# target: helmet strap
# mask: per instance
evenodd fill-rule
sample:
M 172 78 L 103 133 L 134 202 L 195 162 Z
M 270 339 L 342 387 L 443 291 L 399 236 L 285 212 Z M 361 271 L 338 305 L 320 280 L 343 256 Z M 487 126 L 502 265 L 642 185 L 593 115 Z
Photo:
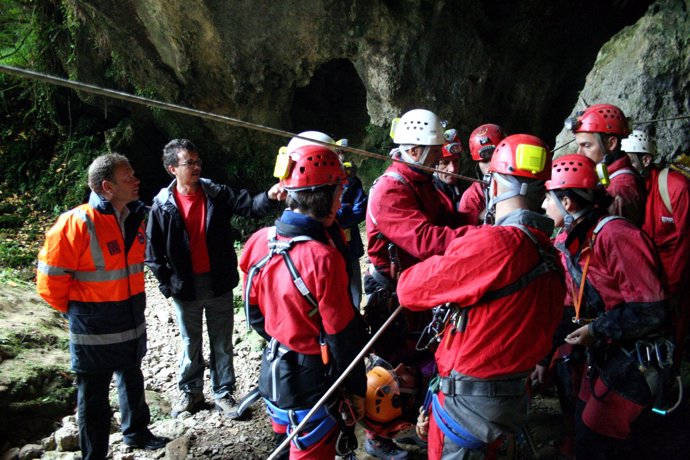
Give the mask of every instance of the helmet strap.
M 412 165 L 424 166 L 424 164 L 429 154 L 431 146 L 423 146 L 424 148 L 423 152 L 418 160 L 416 160 L 408 153 L 411 148 L 417 147 L 414 145 L 399 145 L 398 149 L 400 153 L 401 158 L 406 162 Z M 419 170 L 419 172 L 429 175 L 432 174 L 425 171 Z
M 579 218 L 583 216 L 587 212 L 591 209 L 589 206 L 584 208 L 573 214 L 571 214 L 566 210 L 561 201 L 558 197 L 555 192 L 551 190 L 552 191 L 548 191 L 551 198 L 555 202 L 557 207 L 561 213 L 564 219 L 564 226 L 566 231 L 570 231 Z M 571 189 L 581 196 L 584 196 L 579 193 L 579 190 Z
M 518 196 L 523 196 L 527 197 L 537 192 L 542 190 L 543 185 L 541 181 L 525 182 L 521 182 L 512 176 L 510 175 L 503 175 L 495 172 L 492 176 L 492 180 L 496 180 L 500 184 L 508 190 L 496 196 L 492 196 L 489 205 L 492 209 L 497 203 Z

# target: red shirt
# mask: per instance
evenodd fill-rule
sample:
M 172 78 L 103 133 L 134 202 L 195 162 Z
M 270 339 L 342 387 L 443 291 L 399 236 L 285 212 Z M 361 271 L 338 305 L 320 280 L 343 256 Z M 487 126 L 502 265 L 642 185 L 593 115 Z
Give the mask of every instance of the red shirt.
M 609 176 L 616 176 L 611 178 L 610 183 L 606 190 L 610 195 L 614 197 L 614 201 L 609 208 L 610 215 L 619 215 L 625 217 L 639 227 L 641 227 L 644 219 L 644 215 L 646 194 L 644 182 L 632 165 L 627 155 L 622 155 L 622 157 L 612 163 L 608 168 Z M 614 173 L 624 170 L 626 172 Z
M 198 274 L 206 273 L 210 272 L 210 265 L 206 241 L 206 198 L 201 187 L 198 187 L 196 192 L 191 195 L 183 195 L 174 187 L 174 196 L 180 213 L 184 222 L 189 239 L 189 245 L 192 262 L 193 273 Z
M 560 272 L 547 272 L 517 292 L 488 302 L 480 303 L 469 311 L 466 330 L 455 334 L 448 349 L 444 338 L 435 353 L 440 376 L 448 376 L 452 370 L 477 378 L 490 378 L 530 371 L 551 349 L 553 334 L 562 316 L 565 287 Z M 434 256 L 403 272 L 398 283 L 397 292 L 401 305 L 412 310 L 423 311 L 450 301 L 464 307 L 474 305 L 489 291 L 508 286 L 537 266 L 540 261 L 536 245 L 520 229 L 510 226 L 485 226 L 467 228 L 466 235 L 453 241 L 443 256 Z M 543 245 L 549 245 L 549 238 L 544 232 L 530 228 Z
M 652 166 L 649 171 L 649 175 L 646 180 L 647 196 L 643 229 L 652 239 L 658 252 L 668 279 L 671 294 L 680 294 L 684 285 L 686 290 L 690 279 L 689 261 L 690 257 L 690 182 L 681 174 L 670 170 L 668 176 L 668 191 L 672 207 L 672 212 L 668 211 L 659 192 L 658 178 L 661 170 L 657 166 Z

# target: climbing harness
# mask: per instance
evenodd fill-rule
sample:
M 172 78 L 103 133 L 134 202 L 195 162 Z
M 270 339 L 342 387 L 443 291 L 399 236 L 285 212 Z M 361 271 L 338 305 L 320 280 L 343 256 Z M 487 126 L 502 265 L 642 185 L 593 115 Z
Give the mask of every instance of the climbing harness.
M 534 243 L 538 250 L 540 262 L 528 272 L 520 277 L 512 283 L 504 287 L 486 292 L 479 301 L 472 305 L 464 307 L 460 307 L 455 304 L 450 303 L 436 307 L 432 310 L 433 314 L 431 322 L 424 328 L 416 346 L 417 350 L 427 349 L 435 343 L 441 342 L 445 336 L 445 345 L 448 350 L 455 334 L 464 331 L 467 325 L 469 311 L 474 308 L 520 291 L 537 278 L 549 272 L 559 272 L 555 251 L 549 246 L 545 247 L 541 245 L 536 237 L 526 226 L 519 224 L 508 224 L 519 229 Z

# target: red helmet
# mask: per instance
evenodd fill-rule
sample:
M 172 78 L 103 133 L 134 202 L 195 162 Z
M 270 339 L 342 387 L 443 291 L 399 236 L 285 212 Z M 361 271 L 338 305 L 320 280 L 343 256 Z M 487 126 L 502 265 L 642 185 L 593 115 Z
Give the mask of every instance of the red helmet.
M 483 161 L 490 160 L 495 148 L 506 136 L 506 134 L 502 128 L 495 124 L 483 124 L 475 129 L 471 134 L 469 140 L 469 147 L 472 159 L 475 161 Z
M 489 171 L 509 175 L 523 177 L 540 180 L 549 180 L 551 172 L 551 154 L 546 145 L 542 140 L 535 136 L 526 134 L 516 134 L 507 137 L 500 142 L 492 155 L 489 167 Z
M 630 134 L 630 130 L 628 122 L 623 112 L 619 107 L 609 104 L 596 104 L 589 107 L 574 119 L 570 118 L 566 120 L 566 128 L 575 133 L 585 132 L 586 133 L 600 133 L 613 134 L 624 138 Z
M 450 159 L 455 159 L 459 158 L 459 154 L 463 152 L 463 148 L 461 142 L 451 142 L 443 145 L 442 150 L 442 158 L 447 159 L 452 158 Z
M 348 177 L 340 160 L 335 152 L 321 145 L 305 145 L 298 148 L 290 153 L 290 170 L 287 176 L 280 181 L 282 186 L 287 190 L 297 191 L 306 190 L 328 185 L 334 185 L 342 183 Z
M 547 190 L 553 190 L 574 188 L 585 189 L 593 189 L 597 188 L 599 181 L 595 168 L 595 163 L 586 156 L 577 154 L 564 155 L 553 161 L 551 177 L 545 184 Z

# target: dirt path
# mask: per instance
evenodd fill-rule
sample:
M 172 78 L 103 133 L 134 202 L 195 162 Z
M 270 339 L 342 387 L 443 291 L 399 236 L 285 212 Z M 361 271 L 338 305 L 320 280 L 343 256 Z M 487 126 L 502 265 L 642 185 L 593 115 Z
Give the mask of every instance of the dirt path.
M 143 364 L 148 399 L 153 415 L 152 431 L 175 439 L 168 449 L 155 452 L 133 451 L 122 444 L 117 422 L 119 414 L 115 413 L 111 441 L 111 458 L 119 460 L 150 459 L 265 459 L 271 454 L 273 445 L 271 428 L 262 403 L 255 404 L 252 415 L 243 421 L 232 421 L 212 410 L 208 370 L 205 377 L 205 393 L 209 407 L 193 415 L 176 419 L 169 418 L 170 406 L 179 396 L 176 384 L 178 353 L 180 341 L 171 303 L 161 296 L 152 277 L 147 273 L 147 300 L 148 352 Z M 687 398 L 681 408 L 669 417 L 654 417 L 643 429 L 645 433 L 638 449 L 639 456 L 632 455 L 627 458 L 654 458 L 674 460 L 690 460 L 690 405 Z M 554 459 L 557 453 L 556 445 L 561 425 L 557 401 L 554 395 L 542 395 L 534 398 L 530 407 L 529 431 L 536 447 L 538 459 Z M 247 335 L 243 314 L 240 310 L 235 316 L 235 371 L 238 379 L 236 397 L 247 393 L 257 383 L 262 343 L 255 334 Z M 76 459 L 79 453 L 49 451 L 42 458 Z M 361 459 L 372 459 L 363 450 L 362 428 L 357 428 L 361 444 L 356 456 Z M 423 459 L 427 456 L 417 448 L 411 448 L 411 459 Z M 533 458 L 525 441 L 521 445 L 521 458 Z M 209 356 L 208 343 L 205 335 L 205 358 Z M 114 405 L 118 399 L 112 391 L 111 401 Z M 33 311 L 27 311 L 27 317 L 35 315 Z M 4 458 L 0 448 L 0 458 Z

